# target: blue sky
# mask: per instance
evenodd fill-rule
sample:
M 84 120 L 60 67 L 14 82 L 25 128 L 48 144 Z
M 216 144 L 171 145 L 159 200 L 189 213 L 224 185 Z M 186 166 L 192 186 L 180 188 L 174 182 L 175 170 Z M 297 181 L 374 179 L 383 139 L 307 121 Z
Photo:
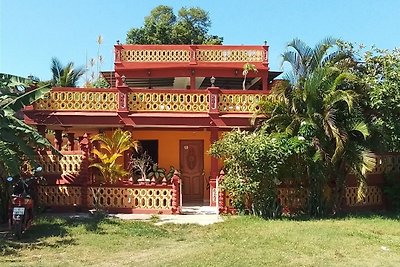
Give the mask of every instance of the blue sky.
M 100 53 L 106 59 L 101 69 L 110 71 L 113 67 L 113 44 L 118 40 L 125 41 L 126 33 L 130 28 L 142 26 L 144 18 L 150 13 L 151 9 L 161 4 L 172 6 L 176 12 L 182 6 L 190 7 L 198 6 L 208 11 L 212 22 L 210 34 L 224 36 L 224 44 L 262 44 L 266 39 L 270 48 L 269 58 L 271 69 L 280 71 L 280 55 L 285 49 L 285 44 L 296 36 L 312 46 L 326 36 L 336 37 L 370 46 L 374 44 L 378 47 L 392 49 L 400 46 L 400 0 L 394 0 L 338 0 L 332 1 L 318 0 L 255 0 L 251 1 L 235 0 L 226 1 L 210 0 L 195 1 L 183 0 L 158 1 L 154 0 L 139 1 L 125 0 L 0 0 L 0 72 L 23 76 L 34 75 L 42 80 L 51 79 L 50 64 L 51 58 L 55 56 L 64 64 L 72 60 L 77 65 L 84 66 L 86 59 L 97 56 L 97 35 L 102 34 L 104 41 Z

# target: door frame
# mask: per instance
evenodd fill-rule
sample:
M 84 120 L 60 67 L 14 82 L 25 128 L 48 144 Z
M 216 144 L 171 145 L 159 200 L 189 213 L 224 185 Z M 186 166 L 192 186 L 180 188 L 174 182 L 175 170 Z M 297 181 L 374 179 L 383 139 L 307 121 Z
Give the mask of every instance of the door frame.
M 200 155 L 202 159 L 202 166 L 201 173 L 202 171 L 200 186 L 200 199 L 198 200 L 194 200 L 193 202 L 202 202 L 198 204 L 203 204 L 204 200 L 204 168 L 205 164 L 204 159 L 205 161 L 204 152 L 204 139 L 180 139 L 179 142 L 179 167 L 182 172 L 183 154 L 181 151 L 183 148 L 183 142 L 199 142 L 200 145 L 201 143 L 201 149 L 200 147 L 201 153 Z M 191 203 L 190 199 L 189 201 L 187 200 L 185 201 L 183 198 L 183 186 L 182 184 L 181 190 L 182 205 L 183 205 L 187 202 Z M 181 185 L 183 180 L 183 176 L 181 179 Z

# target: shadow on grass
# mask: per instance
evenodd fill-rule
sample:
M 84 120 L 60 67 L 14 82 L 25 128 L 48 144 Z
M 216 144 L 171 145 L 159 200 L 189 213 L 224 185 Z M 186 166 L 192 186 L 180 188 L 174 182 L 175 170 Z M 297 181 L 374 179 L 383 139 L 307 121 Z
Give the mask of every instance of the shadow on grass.
M 43 247 L 58 248 L 56 247 L 75 245 L 76 241 L 70 233 L 71 226 L 72 227 L 84 226 L 85 230 L 91 232 L 100 232 L 99 224 L 107 220 L 104 216 L 95 216 L 86 218 L 74 217 L 60 217 L 56 215 L 47 216 L 43 215 L 35 218 L 33 225 L 23 233 L 22 239 L 16 239 L 10 231 L 3 231 L 0 237 L 0 255 L 18 255 L 19 251 L 23 249 L 35 249 Z M 50 242 L 45 239 L 50 237 L 58 237 L 60 240 L 53 240 Z M 114 222 L 108 220 L 107 223 L 113 224 Z
M 312 216 L 304 214 L 298 214 L 290 216 L 283 216 L 279 219 L 285 220 L 302 221 L 323 220 L 326 219 L 345 220 L 350 218 L 361 219 L 386 219 L 391 220 L 400 221 L 400 213 L 396 212 L 388 211 L 358 211 L 356 212 L 342 212 L 332 215 L 316 216 Z

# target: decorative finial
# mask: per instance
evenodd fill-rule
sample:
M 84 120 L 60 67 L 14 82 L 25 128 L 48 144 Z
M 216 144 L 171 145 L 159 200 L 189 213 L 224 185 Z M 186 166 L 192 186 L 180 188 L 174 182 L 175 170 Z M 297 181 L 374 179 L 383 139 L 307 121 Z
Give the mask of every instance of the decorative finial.
M 213 75 L 210 79 L 211 85 L 211 87 L 214 87 L 214 84 L 216 79 Z
M 116 42 L 117 45 L 120 45 L 120 41 L 118 39 Z

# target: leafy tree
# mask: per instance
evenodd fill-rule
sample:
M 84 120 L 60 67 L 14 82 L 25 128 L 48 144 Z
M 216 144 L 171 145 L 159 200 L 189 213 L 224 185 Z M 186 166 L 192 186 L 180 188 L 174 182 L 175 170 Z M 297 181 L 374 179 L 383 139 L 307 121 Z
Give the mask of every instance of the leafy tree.
M 172 8 L 164 5 L 160 5 L 152 10 L 149 16 L 145 17 L 144 23 L 143 27 L 130 29 L 127 34 L 126 42 L 129 44 L 207 44 L 222 44 L 224 38 L 214 35 L 209 35 L 208 33 L 211 23 L 208 13 L 202 9 L 197 7 L 187 8 L 183 7 L 178 12 L 178 16 L 175 16 Z
M 80 68 L 75 68 L 73 62 L 69 62 L 66 66 L 63 66 L 58 59 L 54 57 L 52 60 L 51 69 L 53 77 L 51 82 L 53 86 L 62 87 L 76 87 L 77 85 L 78 80 L 82 77 L 85 72 L 84 68 L 78 67 Z
M 119 179 L 129 174 L 129 172 L 125 171 L 122 166 L 118 163 L 118 159 L 122 157 L 124 152 L 128 150 L 133 148 L 137 149 L 139 144 L 137 141 L 132 141 L 131 132 L 118 129 L 114 131 L 114 132 L 111 138 L 104 134 L 103 133 L 95 135 L 91 138 L 91 142 L 100 142 L 100 150 L 93 148 L 92 153 L 98 157 L 99 161 L 92 163 L 89 167 L 97 168 L 100 172 L 104 180 L 108 182 L 115 182 Z
M 251 133 L 249 132 L 235 130 L 224 135 L 222 139 L 213 144 L 210 151 L 213 156 L 224 159 L 225 175 L 222 185 L 224 190 L 229 193 L 235 207 L 241 212 L 248 212 L 266 218 L 276 217 L 280 215 L 281 208 L 277 200 L 277 185 L 291 178 L 291 174 L 295 174 L 301 173 L 305 153 L 310 145 L 305 139 L 295 137 L 291 137 L 286 134 L 269 134 L 262 130 L 258 130 Z M 297 177 L 301 178 L 299 174 Z
M 382 152 L 400 152 L 400 122 L 399 118 L 400 110 L 400 49 L 395 49 L 391 51 L 374 48 L 372 50 L 365 53 L 359 71 L 363 80 L 367 85 L 367 99 L 368 111 L 367 115 L 371 125 L 373 137 L 374 150 Z

